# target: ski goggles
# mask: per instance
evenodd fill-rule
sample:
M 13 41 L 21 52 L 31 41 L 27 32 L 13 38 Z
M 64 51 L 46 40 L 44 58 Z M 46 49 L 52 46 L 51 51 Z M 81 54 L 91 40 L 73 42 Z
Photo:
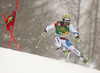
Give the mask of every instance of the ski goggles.
M 64 20 L 64 23 L 70 23 L 70 20 Z

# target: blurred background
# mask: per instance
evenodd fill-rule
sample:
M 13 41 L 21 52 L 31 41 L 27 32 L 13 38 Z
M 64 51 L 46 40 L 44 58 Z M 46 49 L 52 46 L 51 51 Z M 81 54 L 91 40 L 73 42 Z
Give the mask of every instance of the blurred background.
M 50 30 L 42 40 L 38 48 L 37 49 L 35 48 L 40 39 L 41 35 L 41 34 L 47 26 L 55 22 L 55 21 L 62 20 L 62 16 L 65 14 L 69 14 L 69 15 L 71 18 L 71 22 L 78 32 L 79 32 L 80 38 L 82 41 L 82 47 L 80 47 L 80 46 L 76 41 L 75 35 L 72 33 L 70 33 L 69 37 L 68 37 L 71 43 L 82 53 L 83 53 L 81 49 L 81 48 L 84 49 L 89 59 L 89 63 L 94 64 L 96 69 L 100 70 L 100 44 L 99 46 L 100 40 L 100 33 L 99 35 L 100 29 L 100 0 L 19 0 L 19 4 L 18 6 L 16 18 L 14 27 L 13 34 L 19 46 L 23 52 L 25 52 L 38 55 L 47 57 L 59 60 L 65 59 L 65 57 L 63 53 L 59 50 L 58 51 L 54 50 L 58 47 L 55 46 L 54 39 L 55 33 L 55 29 Z M 0 47 L 8 48 L 8 45 L 10 36 L 10 32 L 6 30 L 6 29 L 2 13 L 4 13 L 6 17 L 6 19 L 8 15 L 12 14 L 12 13 L 15 9 L 17 0 L 0 0 Z M 72 52 L 68 61 L 76 64 L 84 65 L 83 64 Z M 19 51 L 15 43 L 12 38 L 11 46 L 10 48 L 14 50 Z

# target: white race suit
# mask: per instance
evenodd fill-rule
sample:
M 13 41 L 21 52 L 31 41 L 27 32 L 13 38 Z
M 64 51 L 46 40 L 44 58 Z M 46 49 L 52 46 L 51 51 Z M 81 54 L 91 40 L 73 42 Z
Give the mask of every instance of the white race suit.
M 70 43 L 68 39 L 69 31 L 73 32 L 73 35 L 74 33 L 77 38 L 78 34 L 78 33 L 75 29 L 72 24 L 65 26 L 67 27 L 62 27 L 63 23 L 62 25 L 62 21 L 58 21 L 46 27 L 46 30 L 47 32 L 51 29 L 55 28 L 56 34 L 55 39 L 54 37 L 55 45 L 58 47 L 64 46 L 66 49 L 70 50 L 79 58 L 81 54 L 72 44 L 71 41 Z M 58 30 L 64 32 L 62 31 L 66 31 L 64 33 L 58 32 L 62 34 L 58 34 L 57 31 Z M 65 30 L 68 29 L 68 31 Z M 58 27 L 58 28 L 57 29 L 57 27 Z

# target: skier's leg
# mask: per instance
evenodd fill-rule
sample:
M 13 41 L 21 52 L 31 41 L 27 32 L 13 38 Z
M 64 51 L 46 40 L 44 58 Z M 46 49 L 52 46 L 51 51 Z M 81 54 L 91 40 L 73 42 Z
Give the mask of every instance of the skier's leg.
M 67 49 L 72 51 L 79 59 L 85 63 L 87 63 L 87 61 L 81 53 L 70 43 L 68 39 L 67 39 L 65 43 L 66 43 L 66 46 L 65 46 Z M 63 42 L 63 44 L 64 44 L 64 43 Z
M 64 43 L 63 41 L 63 45 L 66 49 L 70 50 L 79 58 L 81 54 L 72 44 L 73 43 L 69 42 L 68 38 L 65 42 L 63 39 Z
M 67 48 L 72 51 L 78 58 L 81 56 L 81 53 L 72 45 Z
M 61 48 L 60 46 L 61 51 L 65 54 L 66 57 L 71 51 L 72 50 L 67 50 L 65 46 L 64 47 L 64 43 L 65 45 L 67 44 L 63 42 L 66 42 L 66 39 L 63 39 L 59 38 L 61 43 Z
M 57 50 L 60 49 L 65 55 L 66 57 L 68 52 L 68 50 L 67 52 L 65 48 L 64 48 L 60 38 L 57 36 L 56 35 L 54 39 L 55 41 L 55 45 L 60 48 L 55 49 Z

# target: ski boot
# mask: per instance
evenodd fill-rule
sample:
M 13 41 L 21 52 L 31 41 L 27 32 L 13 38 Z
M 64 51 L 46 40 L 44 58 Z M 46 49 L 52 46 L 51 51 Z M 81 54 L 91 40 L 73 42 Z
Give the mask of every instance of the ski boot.
M 86 64 L 87 62 L 87 61 L 84 57 L 82 53 L 81 56 L 79 58 L 82 62 Z
M 66 57 L 71 51 L 71 50 L 66 51 L 68 50 L 66 50 L 61 51 L 63 52 Z
M 64 54 L 66 57 L 70 51 L 71 53 L 71 50 L 68 50 L 68 51 L 62 46 L 56 49 L 56 50 L 60 49 Z

